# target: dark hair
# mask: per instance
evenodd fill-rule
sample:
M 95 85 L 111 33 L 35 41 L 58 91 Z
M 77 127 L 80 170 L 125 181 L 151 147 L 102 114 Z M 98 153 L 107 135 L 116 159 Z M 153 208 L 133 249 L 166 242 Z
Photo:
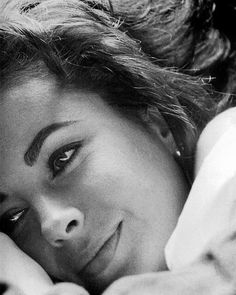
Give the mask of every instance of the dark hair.
M 110 103 L 122 110 L 129 108 L 138 109 L 151 109 L 153 114 L 157 110 L 163 115 L 171 130 L 183 157 L 191 158 L 198 134 L 212 116 L 212 102 L 209 94 L 204 87 L 204 81 L 159 66 L 153 63 L 140 47 L 140 43 L 126 35 L 126 26 L 122 19 L 114 16 L 114 11 L 110 5 L 103 6 L 100 2 L 89 0 L 80 1 L 74 0 L 2 1 L 0 9 L 1 13 L 0 20 L 0 75 L 1 87 L 7 87 L 12 80 L 16 84 L 22 76 L 43 75 L 45 65 L 49 72 L 55 76 L 61 85 L 76 85 L 101 90 L 105 89 L 112 99 Z
M 193 75 L 200 75 L 204 77 L 209 77 L 214 89 L 219 92 L 225 92 L 218 96 L 218 101 L 220 101 L 219 110 L 226 107 L 235 100 L 235 95 L 224 95 L 224 93 L 236 94 L 236 38 L 235 29 L 236 7 L 236 0 L 223 1 L 219 0 L 158 0 L 154 1 L 150 0 L 111 0 L 115 15 L 124 19 L 124 25 L 131 36 L 139 40 L 143 50 L 151 56 L 157 58 L 152 61 L 164 67 L 177 67 L 179 71 Z

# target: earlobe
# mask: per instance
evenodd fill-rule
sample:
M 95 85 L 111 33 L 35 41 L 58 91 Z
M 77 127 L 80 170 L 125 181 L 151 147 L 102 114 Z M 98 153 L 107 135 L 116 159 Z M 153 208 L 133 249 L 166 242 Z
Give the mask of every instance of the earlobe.
M 178 150 L 177 146 L 171 131 L 168 125 L 163 117 L 159 112 L 149 111 L 148 116 L 148 124 L 155 135 L 157 135 L 161 141 L 162 141 L 165 146 L 170 152 L 171 154 L 175 156 L 175 155 Z
M 167 130 L 160 131 L 160 138 L 164 144 L 173 156 L 174 155 L 177 153 L 177 148 L 174 138 L 170 129 L 168 128 L 165 129 Z
M 186 179 L 191 185 L 192 181 L 192 177 L 193 165 L 192 157 L 186 157 L 185 150 L 178 145 L 177 144 L 171 130 L 168 125 L 164 118 L 163 118 L 160 113 L 160 116 L 154 115 L 156 116 L 150 116 L 150 126 L 153 132 L 162 142 L 166 148 L 171 154 L 178 165 L 182 170 L 183 174 L 185 175 Z

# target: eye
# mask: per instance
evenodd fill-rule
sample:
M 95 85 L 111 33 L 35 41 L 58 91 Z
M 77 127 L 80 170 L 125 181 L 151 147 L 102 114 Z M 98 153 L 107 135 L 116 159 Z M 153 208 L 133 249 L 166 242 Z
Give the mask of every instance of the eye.
M 20 222 L 23 218 L 27 211 L 27 209 L 23 209 L 21 210 L 20 210 L 12 212 L 8 212 L 1 217 L 0 222 L 0 231 L 6 233 L 7 235 L 11 235 L 16 229 Z
M 64 171 L 65 169 L 72 161 L 81 147 L 82 143 L 80 142 L 69 143 L 71 144 L 65 146 L 55 151 L 50 157 L 48 161 L 48 165 L 51 171 L 52 171 L 53 177 L 57 176 L 58 175 Z

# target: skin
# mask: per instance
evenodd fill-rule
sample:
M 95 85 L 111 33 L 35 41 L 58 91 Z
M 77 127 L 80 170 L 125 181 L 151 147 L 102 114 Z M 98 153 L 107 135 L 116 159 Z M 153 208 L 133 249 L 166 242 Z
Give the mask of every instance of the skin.
M 0 206 L 1 230 L 6 232 L 22 250 L 36 260 L 52 276 L 64 281 L 70 281 L 100 290 L 121 276 L 162 270 L 166 268 L 164 260 L 164 247 L 175 225 L 182 208 L 188 189 L 184 178 L 170 151 L 172 145 L 162 131 L 162 126 L 156 126 L 156 135 L 147 132 L 143 127 L 123 117 L 106 104 L 99 94 L 87 90 L 59 87 L 54 78 L 49 75 L 46 79 L 37 78 L 25 81 L 1 92 L 0 125 L 0 191 L 4 200 Z M 52 132 L 45 138 L 39 153 L 34 162 L 30 162 L 29 157 L 25 157 L 26 152 L 36 135 L 47 126 L 62 122 L 68 122 Z
M 0 232 L 0 242 L 1 248 L 0 259 L 1 263 L 0 276 L 0 283 L 4 282 L 8 285 L 5 288 L 7 292 L 12 292 L 12 294 L 23 294 L 27 295 L 31 294 L 38 295 L 44 294 L 54 286 L 52 282 L 42 267 L 17 247 L 17 245 L 6 235 Z M 11 295 L 9 294 L 7 293 L 6 295 Z
M 236 237 L 235 226 L 230 227 L 228 222 L 227 227 L 216 235 L 205 248 L 201 256 L 193 263 L 181 267 L 177 267 L 174 271 L 163 272 L 138 275 L 122 278 L 113 283 L 102 295 L 117 295 L 128 294 L 132 295 L 151 294 L 149 295 L 157 294 L 168 295 L 199 294 L 203 295 L 218 294 L 235 294 L 235 274 L 236 270 L 235 255 L 235 249 Z M 198 141 L 196 153 L 196 176 L 204 160 L 217 142 L 229 128 L 236 124 L 236 107 L 229 109 L 218 115 L 205 127 Z M 232 178 L 226 185 L 231 186 L 231 190 L 223 190 L 224 197 L 227 201 L 227 192 L 232 193 L 235 186 L 231 183 L 236 179 Z M 210 236 L 213 233 L 209 232 Z M 217 162 L 217 158 L 214 160 Z M 229 218 L 232 219 L 231 215 Z
M 134 295 L 147 294 L 163 294 L 167 295 L 198 294 L 204 295 L 215 294 L 233 294 L 235 291 L 235 263 L 232 259 L 235 255 L 235 232 L 233 228 L 227 232 L 225 231 L 209 245 L 208 254 L 203 256 L 199 261 L 182 269 L 172 272 L 163 272 L 143 274 L 124 277 L 114 282 L 102 295 L 113 295 L 130 294 Z M 19 250 L 8 237 L 0 233 L 1 250 L 0 255 L 1 266 L 5 265 L 6 269 L 10 269 L 8 279 L 18 286 L 18 290 L 10 285 L 7 295 L 21 295 L 35 294 L 36 289 L 40 295 L 43 285 L 46 291 L 45 295 L 65 295 L 63 294 L 77 295 L 88 294 L 85 290 L 72 284 L 64 283 L 58 284 L 53 286 L 45 279 L 45 275 L 39 265 Z M 215 142 L 231 124 L 235 124 L 235 109 L 231 109 L 218 116 L 208 124 L 201 136 L 198 144 L 197 155 L 197 167 L 200 166 L 201 162 L 211 149 Z M 29 276 L 33 282 L 33 288 L 30 290 L 29 281 Z M 16 282 L 16 276 L 14 276 L 12 270 L 16 270 L 17 276 L 20 282 Z M 17 262 L 17 269 L 14 268 Z M 19 289 L 25 292 L 20 292 Z

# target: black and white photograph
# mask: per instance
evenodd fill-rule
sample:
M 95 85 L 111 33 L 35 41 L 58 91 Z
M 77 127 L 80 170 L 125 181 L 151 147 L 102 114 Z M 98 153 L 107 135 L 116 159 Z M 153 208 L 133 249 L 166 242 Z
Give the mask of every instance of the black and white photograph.
M 0 295 L 236 295 L 236 0 L 0 0 Z

